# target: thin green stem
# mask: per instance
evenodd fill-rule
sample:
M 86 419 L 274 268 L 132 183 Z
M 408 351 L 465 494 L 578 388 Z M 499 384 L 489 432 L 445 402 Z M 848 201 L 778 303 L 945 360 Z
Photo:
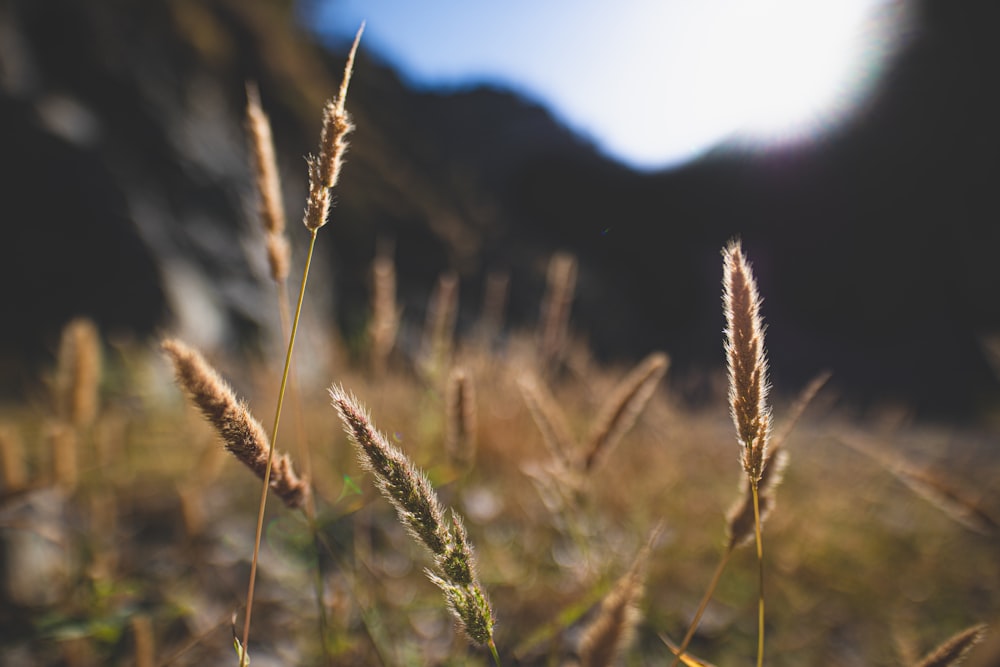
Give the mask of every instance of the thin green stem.
M 248 664 L 248 642 L 253 603 L 256 573 L 258 562 L 270 476 L 278 433 L 278 428 L 291 365 L 291 361 L 309 272 L 316 239 L 316 230 L 312 230 L 295 313 L 292 324 L 280 387 L 278 395 L 276 409 L 258 513 L 254 546 L 248 588 L 246 609 L 242 643 L 241 667 Z
M 496 667 L 501 667 L 501 663 L 496 646 L 492 638 L 489 641 L 488 645 Z
M 682 642 L 679 647 L 671 664 L 670 667 L 677 667 L 684 653 L 693 637 L 706 610 L 708 605 L 712 598 L 727 564 L 733 552 L 733 548 L 727 548 L 723 554 L 707 589 L 699 605 L 686 633 Z
M 762 535 L 759 504 L 758 484 L 756 480 L 751 480 L 751 485 L 753 498 L 756 544 L 759 568 L 758 633 L 757 667 L 762 667 L 764 650 L 764 623 L 765 619 L 764 582 L 764 571 L 762 549 Z
M 311 493 L 306 502 L 304 510 L 317 558 L 313 581 L 314 589 L 318 612 L 318 627 L 323 657 L 323 664 L 328 666 L 332 665 L 327 638 L 327 623 L 323 587 L 322 559 L 320 553 L 316 512 L 315 493 Z M 289 378 L 289 397 L 293 408 L 295 431 L 302 463 L 304 477 L 311 482 L 313 478 L 312 474 L 310 445 L 306 436 L 302 406 L 295 369 L 291 366 Z M 287 340 L 290 336 L 291 322 L 290 306 L 287 294 L 285 280 L 276 281 L 280 321 L 282 338 Z

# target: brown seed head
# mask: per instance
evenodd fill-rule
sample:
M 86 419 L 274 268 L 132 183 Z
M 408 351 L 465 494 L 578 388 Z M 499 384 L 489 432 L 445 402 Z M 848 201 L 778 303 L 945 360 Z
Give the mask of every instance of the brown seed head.
M 395 344 L 399 326 L 400 310 L 396 298 L 396 272 L 394 262 L 388 253 L 380 253 L 374 260 L 373 269 L 372 319 L 370 325 L 373 367 L 377 375 L 381 375 L 386 369 L 389 357 Z
M 981 641 L 988 627 L 981 624 L 966 629 L 954 635 L 939 646 L 919 663 L 916 667 L 947 667 L 961 663 L 971 648 Z
M 435 555 L 444 554 L 451 541 L 451 535 L 444 520 L 444 513 L 430 483 L 399 449 L 389 443 L 387 438 L 375 428 L 370 417 L 354 396 L 348 393 L 342 387 L 336 386 L 330 389 L 331 399 L 342 421 L 349 438 L 357 447 L 361 464 L 374 475 L 376 486 L 394 507 L 401 522 Z
M 667 355 L 661 352 L 654 352 L 641 361 L 619 384 L 612 392 L 601 408 L 595 421 L 589 439 L 583 466 L 586 471 L 592 470 L 600 457 L 613 448 L 632 427 L 655 392 L 657 385 L 666 372 L 669 361 Z
M 640 617 L 638 605 L 645 589 L 645 569 L 652 546 L 662 529 L 658 526 L 651 534 L 647 543 L 640 551 L 629 570 L 622 576 L 601 603 L 597 616 L 584 630 L 581 640 L 580 653 L 582 667 L 607 667 L 613 664 L 617 656 L 621 653 L 631 640 Z
M 474 382 L 470 374 L 464 368 L 454 368 L 449 376 L 445 394 L 446 421 L 445 448 L 452 460 L 469 464 L 475 456 L 477 419 L 477 408 Z
M 269 440 L 259 422 L 254 418 L 245 404 L 239 401 L 229 386 L 197 351 L 176 339 L 167 339 L 161 345 L 173 363 L 178 383 L 183 387 L 203 415 L 215 428 L 224 441 L 226 449 L 263 480 L 265 474 L 269 449 Z M 303 507 L 309 492 L 309 485 L 297 476 L 288 457 L 275 452 L 273 460 L 269 487 L 291 508 Z
M 760 315 L 760 301 L 755 280 L 738 241 L 733 241 L 724 250 L 724 307 L 727 324 L 725 349 L 727 357 L 730 389 L 729 394 L 731 412 L 739 441 L 743 447 L 742 460 L 745 471 L 754 483 L 760 479 L 765 451 L 770 433 L 770 414 L 767 404 L 768 385 L 767 364 L 764 348 L 764 330 Z
M 91 320 L 84 318 L 77 318 L 68 323 L 63 329 L 58 356 L 58 367 L 56 381 L 56 402 L 57 412 L 60 417 L 78 429 L 88 426 L 95 420 L 98 407 L 98 388 L 101 372 L 101 355 L 99 334 L 95 324 Z
M 305 226 L 313 233 L 326 224 L 330 205 L 330 191 L 337 183 L 348 145 L 347 135 L 355 129 L 345 108 L 346 96 L 360 39 L 364 28 L 363 23 L 356 36 L 346 62 L 343 78 L 337 96 L 328 102 L 324 108 L 319 150 L 319 155 L 309 159 L 309 173 L 310 189 L 304 221 Z
M 549 261 L 546 290 L 543 300 L 541 315 L 541 329 L 539 335 L 539 351 L 544 363 L 548 364 L 560 360 L 564 354 L 569 328 L 570 312 L 577 281 L 577 259 L 571 255 L 564 253 L 556 253 Z
M 259 93 L 255 84 L 247 83 L 246 87 L 247 101 L 247 128 L 252 156 L 252 163 L 259 200 L 261 220 L 268 235 L 280 235 L 284 233 L 285 227 L 284 206 L 276 160 L 270 123 L 261 106 Z
M 394 507 L 401 522 L 433 554 L 435 569 L 426 571 L 432 581 L 441 588 L 450 610 L 469 638 L 477 644 L 484 645 L 492 641 L 494 618 L 488 599 L 476 577 L 474 557 L 465 527 L 453 512 L 450 523 L 446 521 L 439 501 L 429 481 L 400 450 L 389 444 L 385 436 L 376 429 L 367 413 L 354 396 L 339 386 L 330 388 L 332 402 L 342 421 L 349 438 L 357 447 L 362 465 L 373 474 L 377 488 Z

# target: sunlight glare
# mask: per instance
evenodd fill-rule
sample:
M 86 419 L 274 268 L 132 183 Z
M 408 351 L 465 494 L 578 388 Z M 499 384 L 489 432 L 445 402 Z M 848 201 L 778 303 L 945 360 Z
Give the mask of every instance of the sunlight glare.
M 729 54 L 721 56 L 730 62 L 728 102 L 739 110 L 735 131 L 738 137 L 752 144 L 793 141 L 809 137 L 840 121 L 859 104 L 871 85 L 874 72 L 880 64 L 891 41 L 886 21 L 876 21 L 873 3 L 863 0 L 843 0 L 834 3 L 787 0 L 769 0 L 741 6 L 737 21 L 729 24 L 733 31 L 724 42 Z

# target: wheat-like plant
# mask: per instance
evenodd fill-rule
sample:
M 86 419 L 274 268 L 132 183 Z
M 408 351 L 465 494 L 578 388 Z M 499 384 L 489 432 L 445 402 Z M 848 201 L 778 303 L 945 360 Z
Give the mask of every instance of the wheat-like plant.
M 667 356 L 661 352 L 654 352 L 641 361 L 612 391 L 599 411 L 591 429 L 584 451 L 582 466 L 584 470 L 589 472 L 594 468 L 600 457 L 604 456 L 615 446 L 634 424 L 654 393 L 659 382 L 667 371 L 669 360 Z
M 420 368 L 426 375 L 428 379 L 434 382 L 440 380 L 450 363 L 454 345 L 455 331 L 457 320 L 459 292 L 459 281 L 456 273 L 449 271 L 440 275 L 429 301 L 422 338 Z
M 646 565 L 653 546 L 661 531 L 661 526 L 657 526 L 651 533 L 649 538 L 626 573 L 616 583 L 602 601 L 595 617 L 584 629 L 580 641 L 581 667 L 609 667 L 633 639 L 640 616 L 638 607 L 645 588 Z
M 543 368 L 551 369 L 552 365 L 562 360 L 565 352 L 569 329 L 570 312 L 577 279 L 577 260 L 571 255 L 564 253 L 556 253 L 549 261 L 546 290 L 542 303 L 540 327 L 538 334 L 538 351 Z
M 85 318 L 78 318 L 69 322 L 63 329 L 59 350 L 55 392 L 56 412 L 59 417 L 79 431 L 91 425 L 97 415 L 98 403 L 98 388 L 101 372 L 101 353 L 99 336 L 96 325 L 90 320 Z
M 770 432 L 770 410 L 767 403 L 768 385 L 763 325 L 760 313 L 760 301 L 755 280 L 738 241 L 732 241 L 723 251 L 724 262 L 723 299 L 727 325 L 725 349 L 729 374 L 729 399 L 732 416 L 741 448 L 743 466 L 750 484 L 753 503 L 755 533 L 759 568 L 758 637 L 757 666 L 763 665 L 764 631 L 763 555 L 762 548 L 760 500 L 758 488 L 762 477 Z
M 265 478 L 271 446 L 263 427 L 253 416 L 245 403 L 239 400 L 229 386 L 198 351 L 175 339 L 167 339 L 162 344 L 162 348 L 171 359 L 179 385 L 183 387 L 193 402 L 222 438 L 226 449 L 261 479 Z M 301 508 L 309 496 L 309 486 L 295 471 L 289 456 L 275 454 L 268 487 L 290 508 Z
M 469 371 L 462 367 L 455 367 L 449 375 L 445 393 L 445 449 L 452 462 L 467 466 L 473 463 L 476 453 L 478 412 L 476 400 L 475 384 Z
M 452 511 L 448 520 L 435 492 L 424 474 L 376 428 L 368 414 L 355 397 L 340 386 L 330 388 L 332 402 L 352 443 L 356 446 L 362 465 L 372 473 L 377 488 L 396 510 L 398 518 L 411 535 L 428 549 L 434 560 L 434 569 L 428 571 L 429 578 L 441 588 L 449 607 L 468 638 L 477 644 L 488 646 L 497 664 L 499 660 L 493 638 L 494 615 L 486 594 L 477 578 L 474 559 L 467 533 L 459 517 Z
M 284 204 L 274 148 L 270 121 L 261 106 L 259 93 L 255 85 L 248 83 L 246 89 L 247 100 L 246 121 L 251 150 L 252 165 L 259 202 L 259 214 L 265 231 L 267 256 L 272 278 L 278 285 L 283 285 L 288 276 L 290 260 L 290 247 L 285 233 L 286 223 Z M 281 314 L 287 319 L 288 312 L 286 307 Z
M 372 269 L 372 314 L 369 330 L 371 341 L 372 368 L 376 377 L 382 377 L 387 369 L 389 358 L 395 345 L 400 319 L 400 308 L 397 302 L 396 291 L 396 267 L 389 252 L 382 251 L 375 258 Z
M 523 374 L 518 381 L 518 387 L 532 417 L 542 436 L 543 442 L 548 449 L 552 459 L 559 467 L 568 470 L 573 466 L 573 458 L 577 443 L 569 428 L 565 415 L 543 380 L 530 374 Z
M 918 663 L 915 667 L 949 667 L 961 663 L 973 646 L 980 642 L 985 634 L 987 629 L 985 625 L 979 624 L 958 632 L 940 645 Z

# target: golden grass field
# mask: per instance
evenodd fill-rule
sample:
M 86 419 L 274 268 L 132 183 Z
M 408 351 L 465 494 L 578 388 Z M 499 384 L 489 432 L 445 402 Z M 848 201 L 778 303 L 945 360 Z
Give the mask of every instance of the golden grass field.
M 248 649 L 251 665 L 670 665 L 673 655 L 665 642 L 680 643 L 727 545 L 727 512 L 745 493 L 747 474 L 730 412 L 722 334 L 714 400 L 694 409 L 669 389 L 668 350 L 633 369 L 597 363 L 571 325 L 574 260 L 554 256 L 536 330 L 508 332 L 490 307 L 477 328 L 455 334 L 455 280 L 445 275 L 425 323 L 417 322 L 395 304 L 391 258 L 373 258 L 372 322 L 366 335 L 344 342 L 331 328 L 305 324 L 299 334 L 277 445 L 311 487 L 311 501 L 292 509 L 271 496 L 264 517 Z M 2 408 L 0 515 L 0 666 L 239 665 L 234 639 L 242 643 L 261 482 L 235 458 L 173 380 L 173 368 L 157 343 L 107 340 L 85 319 L 69 324 L 47 380 L 51 391 Z M 803 387 L 773 387 L 769 401 L 775 438 L 789 459 L 763 532 L 764 665 L 958 665 L 958 656 L 924 657 L 945 641 L 980 622 L 991 628 L 965 664 L 999 665 L 1000 513 L 995 428 L 928 425 L 889 410 L 858 414 L 832 387 L 819 385 L 789 432 Z M 362 468 L 326 391 L 333 384 L 354 393 L 391 444 L 425 473 L 441 503 L 464 517 L 479 582 L 493 605 L 495 654 L 465 637 L 426 571 L 440 565 L 399 523 L 395 510 L 374 488 L 376 473 Z M 758 561 L 752 538 L 728 560 L 683 664 L 752 665 L 758 644 Z M 202 352 L 270 434 L 284 363 L 284 343 L 262 358 L 242 359 L 219 350 Z M 287 232 L 291 244 L 322 243 L 327 198 L 343 156 L 343 135 L 324 143 L 313 163 L 306 227 Z M 266 249 L 281 290 L 284 225 L 271 221 Z M 344 109 L 345 86 L 327 112 L 331 136 Z M 293 309 L 275 297 L 274 314 L 290 325 Z M 266 206 L 268 176 L 259 177 Z

